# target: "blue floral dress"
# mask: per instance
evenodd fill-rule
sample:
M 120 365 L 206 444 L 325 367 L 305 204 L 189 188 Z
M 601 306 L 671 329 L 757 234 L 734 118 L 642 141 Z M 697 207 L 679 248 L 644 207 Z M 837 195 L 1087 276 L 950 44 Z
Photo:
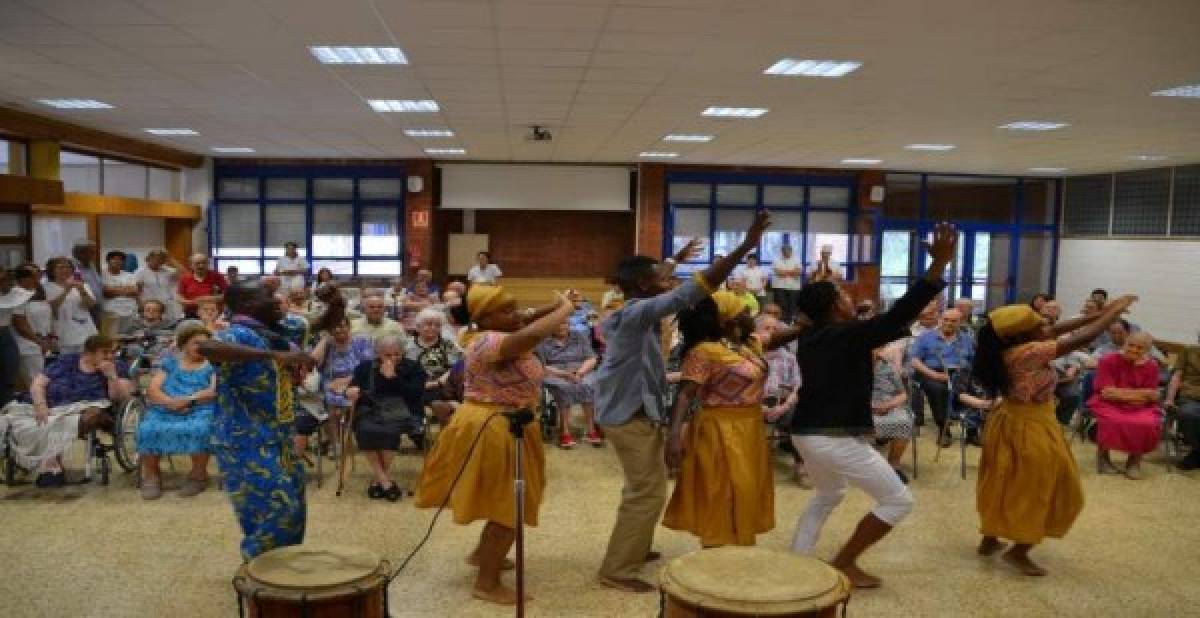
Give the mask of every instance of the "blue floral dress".
M 210 452 L 215 401 L 197 402 L 189 411 L 174 412 L 161 405 L 149 404 L 137 432 L 137 445 L 140 453 L 150 455 L 188 454 Z M 197 369 L 187 370 L 175 355 L 170 355 L 163 361 L 161 369 L 166 375 L 162 388 L 163 393 L 171 398 L 185 397 L 208 388 L 214 373 L 214 367 L 207 362 Z
M 336 379 L 353 376 L 357 367 L 363 362 L 374 358 L 373 343 L 369 337 L 354 336 L 343 349 L 330 340 L 326 350 L 321 372 L 323 383 L 327 385 L 331 381 Z M 327 386 L 325 392 L 325 399 L 327 406 L 346 407 L 350 406 L 349 400 L 343 395 L 332 390 Z

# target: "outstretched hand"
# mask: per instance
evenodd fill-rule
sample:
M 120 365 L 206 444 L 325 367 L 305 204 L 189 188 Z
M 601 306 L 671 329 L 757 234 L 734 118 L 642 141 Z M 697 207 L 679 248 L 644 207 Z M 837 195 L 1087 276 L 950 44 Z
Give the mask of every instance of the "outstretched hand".
M 944 222 L 935 225 L 932 242 L 923 241 L 922 243 L 934 263 L 948 264 L 954 259 L 958 236 L 958 229 L 952 224 Z
M 703 246 L 701 239 L 697 238 L 691 238 L 672 258 L 677 262 L 685 262 L 691 260 L 700 256 Z
M 770 212 L 764 209 L 757 212 L 754 221 L 747 231 L 744 243 L 757 247 L 762 236 L 769 227 L 771 223 Z

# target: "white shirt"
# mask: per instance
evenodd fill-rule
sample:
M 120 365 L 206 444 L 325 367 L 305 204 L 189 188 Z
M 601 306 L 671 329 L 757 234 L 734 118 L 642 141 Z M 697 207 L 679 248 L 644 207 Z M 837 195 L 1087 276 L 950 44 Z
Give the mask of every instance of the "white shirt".
M 126 317 L 136 315 L 138 307 L 137 298 L 126 296 L 107 297 L 104 307 L 104 312 L 117 316 Z M 137 285 L 137 279 L 136 274 L 124 271 L 114 274 L 105 269 L 102 280 L 104 287 L 124 287 Z
M 175 270 L 167 266 L 163 266 L 157 271 L 144 266 L 135 273 L 136 282 L 141 284 L 142 288 L 140 299 L 143 303 L 149 300 L 155 300 L 163 303 L 166 308 L 165 319 L 175 321 L 182 317 L 182 311 L 176 297 L 178 282 L 178 276 Z
M 16 309 L 27 303 L 33 293 L 19 286 L 13 285 L 10 291 L 0 296 L 0 327 L 8 327 L 11 323 L 11 318 Z
M 309 269 L 309 265 L 303 257 L 298 255 L 294 259 L 284 255 L 278 258 L 275 269 L 275 273 L 282 273 L 286 271 L 302 271 L 306 274 Z M 281 283 L 280 290 L 285 291 L 297 288 L 305 288 L 305 274 L 299 274 L 301 275 L 281 276 Z
M 844 280 L 844 271 L 840 263 L 830 260 L 828 264 L 829 268 L 832 272 L 835 279 Z M 815 274 L 821 261 L 817 261 L 813 262 L 808 272 L 810 278 Z
M 37 301 L 31 301 L 13 311 L 13 315 L 23 315 L 32 329 L 38 336 L 45 337 L 53 331 L 53 317 L 49 302 L 42 300 Z M 41 355 L 42 351 L 37 342 L 22 337 L 19 333 L 14 331 L 14 335 L 20 355 Z
M 501 270 L 494 264 L 489 263 L 483 270 L 477 264 L 468 271 L 467 277 L 470 283 L 475 283 L 494 284 L 497 278 L 502 276 Z
M 78 346 L 83 344 L 89 336 L 98 333 L 88 310 L 83 307 L 82 301 L 83 297 L 80 290 L 72 289 L 63 300 L 55 316 L 54 325 L 54 334 L 58 337 L 60 346 Z M 47 281 L 43 286 L 48 300 L 54 300 L 63 294 L 64 288 L 56 283 Z M 89 297 L 93 297 L 90 290 L 85 284 L 81 290 Z
M 746 266 L 741 266 L 737 273 L 745 280 L 748 291 L 756 295 L 761 295 L 765 290 L 767 282 L 769 278 L 769 273 L 761 266 L 756 266 L 752 267 Z
M 800 271 L 800 264 L 793 258 L 786 258 L 780 257 L 774 261 L 773 265 L 772 282 L 774 288 L 788 290 L 799 290 L 802 286 L 802 282 L 801 278 L 798 274 L 793 276 L 785 276 L 780 274 L 781 271 Z

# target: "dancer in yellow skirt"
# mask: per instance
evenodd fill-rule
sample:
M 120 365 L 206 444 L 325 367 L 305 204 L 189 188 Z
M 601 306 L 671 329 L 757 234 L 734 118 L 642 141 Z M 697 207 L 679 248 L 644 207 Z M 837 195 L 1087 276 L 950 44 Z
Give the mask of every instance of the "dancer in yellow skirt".
M 683 382 L 673 410 L 667 454 L 668 465 L 680 472 L 664 517 L 664 526 L 698 535 L 703 546 L 754 545 L 756 535 L 774 528 L 774 490 L 769 448 L 761 403 L 769 366 L 762 354 L 764 346 L 773 349 L 799 336 L 810 323 L 802 317 L 794 327 L 775 332 L 765 344 L 753 337 L 754 319 L 742 299 L 733 293 L 721 291 L 679 314 L 679 326 L 684 339 Z M 682 438 L 684 420 L 697 399 L 701 409 L 689 423 L 687 441 Z
M 515 299 L 500 287 L 477 284 L 468 291 L 466 306 L 470 321 L 477 327 L 465 350 L 464 404 L 458 408 L 432 448 L 421 473 L 415 505 L 422 508 L 438 507 L 447 501 L 454 514 L 455 523 L 464 525 L 479 520 L 486 521 L 478 546 L 467 561 L 480 568 L 473 590 L 474 597 L 501 604 L 515 604 L 516 593 L 500 581 L 501 570 L 512 566 L 505 558 L 515 539 L 515 504 L 513 489 L 516 447 L 502 412 L 538 404 L 544 367 L 531 352 L 575 310 L 572 303 L 561 295 L 557 303 L 524 315 L 517 311 Z M 525 426 L 523 445 L 526 525 L 536 526 L 544 484 L 544 454 L 540 428 L 536 423 Z M 451 488 L 461 469 L 463 475 L 451 492 Z
M 1048 536 L 1058 538 L 1066 535 L 1083 506 L 1083 495 L 1076 464 L 1055 416 L 1054 390 L 1058 379 L 1050 361 L 1083 347 L 1107 329 L 1137 298 L 1126 295 L 1109 303 L 1102 312 L 1051 325 L 1028 305 L 1009 305 L 992 311 L 979 332 L 979 342 L 973 372 L 988 393 L 1004 397 L 998 408 L 989 415 L 985 427 L 977 487 L 977 504 L 983 537 L 977 553 L 989 557 L 1006 547 L 999 539 L 1010 539 L 1015 544 L 1002 557 L 1025 575 L 1040 576 L 1047 572 L 1028 557 L 1029 550 Z

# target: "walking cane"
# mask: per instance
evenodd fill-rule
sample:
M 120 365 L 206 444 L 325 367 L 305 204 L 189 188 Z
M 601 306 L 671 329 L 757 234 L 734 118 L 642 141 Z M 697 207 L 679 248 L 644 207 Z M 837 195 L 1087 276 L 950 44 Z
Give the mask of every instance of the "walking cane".
M 352 428 L 357 407 L 357 401 L 354 401 L 343 418 L 343 425 L 340 429 L 340 451 L 338 465 L 338 481 L 335 496 L 340 497 L 345 484 L 347 471 L 347 462 L 350 458 L 349 454 L 349 436 Z

